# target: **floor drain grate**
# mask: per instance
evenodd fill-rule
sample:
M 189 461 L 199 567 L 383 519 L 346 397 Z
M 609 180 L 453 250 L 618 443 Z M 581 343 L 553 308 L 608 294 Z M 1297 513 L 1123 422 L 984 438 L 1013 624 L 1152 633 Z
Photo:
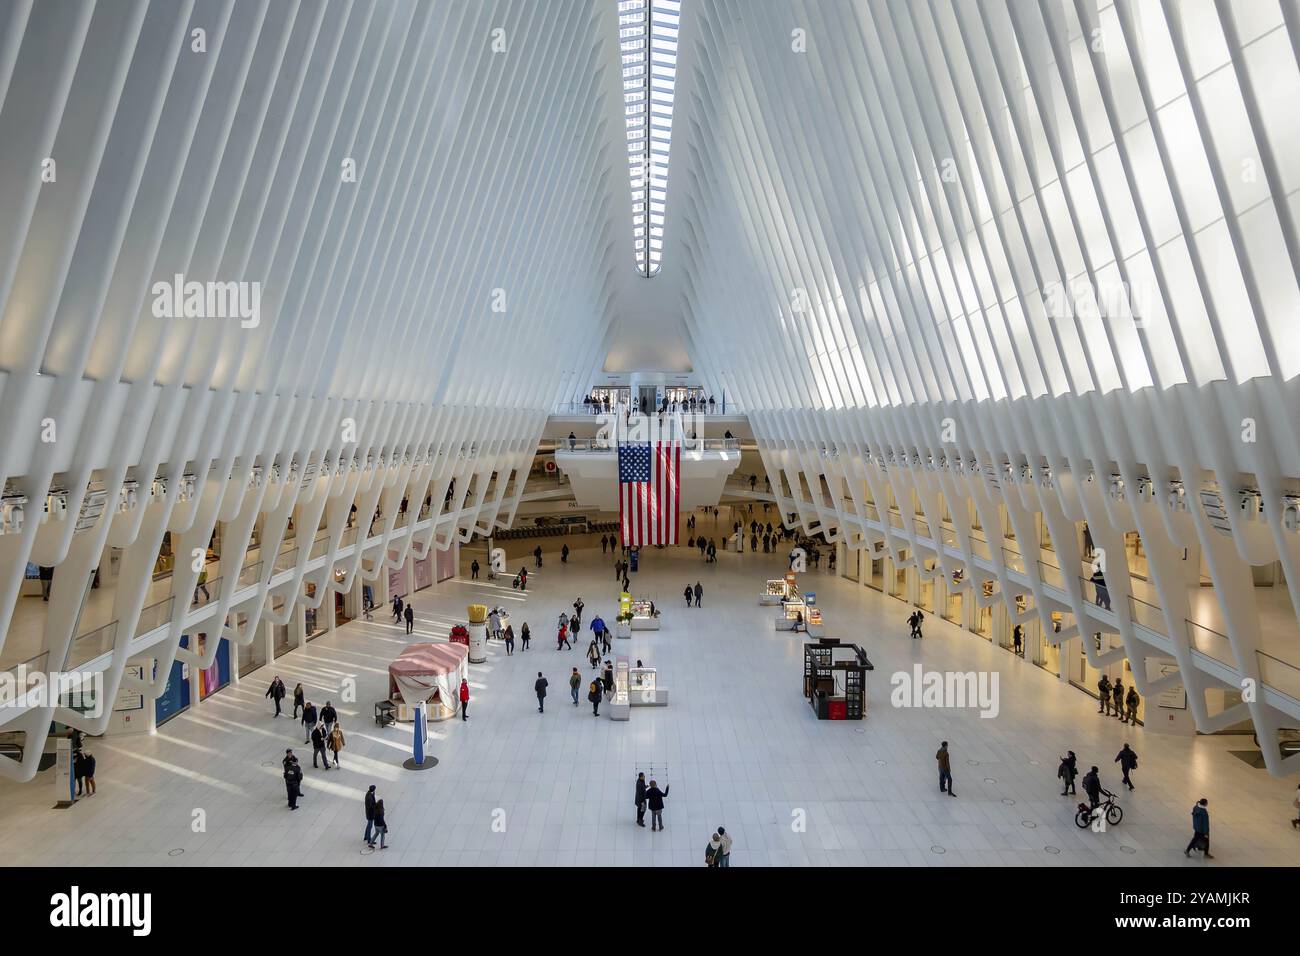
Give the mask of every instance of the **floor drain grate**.
M 1129 854 L 1136 854 L 1137 852 L 1136 848 L 1128 845 L 1120 845 L 1120 851 Z
M 182 848 L 174 848 L 168 851 L 168 857 L 176 857 L 181 855 L 185 853 L 185 850 Z
M 1045 851 L 1050 854 L 1059 855 L 1061 852 L 1060 848 L 1053 846 L 1045 846 Z
M 930 848 L 931 852 L 940 855 L 946 853 L 946 849 L 942 846 L 938 845 L 932 845 Z
M 1021 826 L 1030 829 L 1035 829 L 1037 826 L 1036 822 L 1030 821 L 1022 821 Z
M 994 784 L 997 782 L 995 778 L 985 777 L 983 781 L 987 784 Z

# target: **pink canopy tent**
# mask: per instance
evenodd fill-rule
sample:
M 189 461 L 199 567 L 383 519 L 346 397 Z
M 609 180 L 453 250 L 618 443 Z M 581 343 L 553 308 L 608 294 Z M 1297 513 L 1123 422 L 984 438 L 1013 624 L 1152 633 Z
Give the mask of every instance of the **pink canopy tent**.
M 468 674 L 468 647 L 459 643 L 421 643 L 408 646 L 389 666 L 390 684 L 390 698 L 415 705 L 437 696 L 440 709 L 446 713 L 436 714 L 435 719 L 453 715 L 457 708 L 459 684 Z

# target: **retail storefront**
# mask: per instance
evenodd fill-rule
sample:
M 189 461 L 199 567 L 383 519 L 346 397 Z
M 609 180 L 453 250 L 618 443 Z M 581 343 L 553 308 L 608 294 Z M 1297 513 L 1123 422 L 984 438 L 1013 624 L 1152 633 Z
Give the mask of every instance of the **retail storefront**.
M 167 682 L 162 695 L 155 699 L 155 725 L 160 726 L 167 721 L 188 709 L 190 705 L 189 666 L 178 660 L 173 662 Z M 188 635 L 181 635 L 180 648 L 188 648 Z M 155 659 L 154 668 L 156 677 L 158 663 Z
M 435 563 L 436 581 L 440 582 L 455 577 L 458 571 L 457 565 L 459 557 L 459 542 L 453 542 L 449 547 L 443 550 L 436 550 Z
M 259 632 L 249 643 L 237 646 L 237 664 L 238 674 L 241 678 L 263 666 L 267 663 L 267 652 L 266 643 Z M 249 615 L 242 613 L 233 615 L 236 624 L 242 633 L 248 625 Z
M 199 700 L 204 699 L 230 683 L 230 645 L 226 639 L 220 638 L 213 664 L 208 668 L 199 671 Z M 199 633 L 197 637 L 197 652 L 200 656 L 205 654 L 209 638 L 207 634 Z

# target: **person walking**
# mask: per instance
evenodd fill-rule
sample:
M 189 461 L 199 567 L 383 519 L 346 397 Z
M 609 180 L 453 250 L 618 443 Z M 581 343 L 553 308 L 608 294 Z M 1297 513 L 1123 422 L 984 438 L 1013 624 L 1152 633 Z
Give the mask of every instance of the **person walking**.
M 466 679 L 462 679 L 459 689 L 458 696 L 459 696 L 462 721 L 467 721 L 467 710 L 470 694 L 468 684 Z
M 521 592 L 525 592 L 528 578 L 528 573 L 526 568 L 521 568 L 518 575 L 519 583 L 519 589 Z
M 287 749 L 285 758 L 282 763 L 288 802 L 288 809 L 293 810 L 298 809 L 297 802 L 301 795 L 301 782 L 303 778 L 302 770 L 296 757 L 291 749 Z
M 586 656 L 594 671 L 599 665 L 601 656 L 597 646 L 597 642 L 594 638 L 590 643 Z M 575 674 L 577 669 L 575 668 Z
M 1097 713 L 1109 716 L 1110 712 L 1111 692 L 1111 687 L 1108 676 L 1103 673 L 1098 681 L 1097 686 L 1099 697 L 1099 709 Z
M 582 679 L 576 666 L 572 670 L 569 680 L 569 684 L 572 700 L 575 707 L 579 706 L 579 693 Z
M 386 836 L 388 832 L 384 800 L 380 799 L 376 801 L 374 808 L 374 830 L 379 842 L 379 850 L 386 849 Z M 372 848 L 375 844 L 371 842 Z
M 1075 779 L 1077 775 L 1077 757 L 1071 749 L 1061 761 L 1058 771 L 1058 778 L 1063 779 L 1063 790 L 1061 795 L 1078 794 L 1075 785 Z
M 320 710 L 320 720 L 324 725 L 327 736 L 338 719 L 337 712 L 333 706 L 331 701 L 327 701 L 326 705 Z
M 521 627 L 520 635 L 522 647 L 521 649 L 525 651 L 529 649 L 530 635 L 530 631 L 527 622 L 524 622 Z
M 1132 791 L 1136 789 L 1130 778 L 1131 771 L 1136 769 L 1138 761 L 1137 755 L 1126 741 L 1114 761 L 1120 763 L 1123 775 L 1121 780 Z
M 941 746 L 935 755 L 938 764 L 940 791 L 955 797 L 952 786 L 951 764 L 947 741 L 942 741 Z
M 915 632 L 914 636 L 918 639 L 923 639 L 923 628 L 924 616 L 920 609 L 917 609 L 915 613 L 915 622 L 914 626 Z
M 1019 656 L 1023 656 L 1023 626 L 1017 623 L 1013 629 L 1013 652 Z
M 1099 777 L 1099 769 L 1094 764 L 1088 773 L 1084 775 L 1082 782 L 1085 792 L 1089 799 L 1091 811 L 1095 811 L 1100 804 L 1103 791 Z
M 601 678 L 603 686 L 606 701 L 612 700 L 615 688 L 613 664 L 606 659 L 604 671 Z
M 537 569 L 538 568 L 542 567 L 542 550 L 539 544 L 533 551 Z
M 515 636 L 512 625 L 507 625 L 504 631 L 504 636 L 507 656 L 512 656 L 514 651 Z
M 1192 849 L 1202 849 L 1205 859 L 1215 859 L 1210 852 L 1210 820 L 1208 810 L 1208 802 L 1207 798 L 1201 798 L 1192 809 L 1193 836 L 1186 849 L 1184 855 L 1189 857 Z
M 589 683 L 587 698 L 592 705 L 593 709 L 593 716 L 599 717 L 599 705 L 602 698 L 602 685 L 600 679 L 596 678 Z
M 480 572 L 480 565 L 477 559 L 474 559 L 471 564 L 470 568 L 471 572 L 471 580 L 477 580 Z
M 403 602 L 401 597 L 394 595 L 392 605 L 393 622 L 398 623 L 402 620 Z
M 729 868 L 731 851 L 733 841 L 731 836 L 727 834 L 724 827 L 719 826 L 717 830 L 717 834 L 720 839 L 721 846 L 717 861 L 717 866 L 721 868 Z
M 702 607 L 702 599 L 703 589 L 701 584 L 698 580 L 694 588 L 695 607 Z
M 542 672 L 538 672 L 537 679 L 535 682 L 535 692 L 538 703 L 538 713 L 544 713 L 544 703 L 547 692 L 548 681 L 543 677 Z
M 644 820 L 647 804 L 647 799 L 646 794 L 647 788 L 644 772 L 639 772 L 636 779 L 635 788 L 636 824 L 641 827 L 645 826 Z
M 580 623 L 585 606 L 585 603 L 579 595 L 573 603 L 574 613 L 571 619 L 575 631 L 580 627 Z
M 664 802 L 668 795 L 671 785 L 664 786 L 663 790 L 658 789 L 657 780 L 651 779 L 645 794 L 647 805 L 651 813 L 652 831 L 664 829 L 662 814 L 665 806 Z
M 275 711 L 273 716 L 277 718 L 281 715 L 281 702 L 286 695 L 285 685 L 281 679 L 277 674 L 273 679 L 266 693 L 266 697 L 273 700 Z
M 693 588 L 688 584 L 685 588 L 684 593 L 686 605 L 689 609 L 692 606 L 693 598 Z
M 329 760 L 326 750 L 327 736 L 322 723 L 317 723 L 311 732 L 310 738 L 313 748 L 313 768 L 317 769 L 317 757 L 323 762 L 323 769 L 327 771 L 330 767 Z
M 80 771 L 82 776 L 86 795 L 94 795 L 96 791 L 95 773 L 96 767 L 96 760 L 92 752 L 83 749 L 80 753 L 81 759 Z
M 597 619 L 601 622 L 599 632 L 602 650 L 603 653 L 608 654 L 611 647 L 611 643 L 610 632 L 602 619 Z
M 601 541 L 602 553 L 603 555 L 607 553 L 608 541 L 607 536 L 603 535 L 600 540 Z
M 707 868 L 717 868 L 719 865 L 718 861 L 721 850 L 721 839 L 715 831 L 711 836 L 709 842 L 706 846 L 705 857 L 705 863 Z
M 560 623 L 557 633 L 557 645 L 556 650 L 567 649 L 571 649 L 571 645 L 568 640 L 567 627 L 564 623 Z
M 297 683 L 293 693 L 294 705 L 293 715 L 295 719 L 299 719 L 299 710 L 305 708 L 305 690 L 300 682 Z
M 408 604 L 404 607 L 405 632 L 408 636 L 413 633 L 414 612 L 412 605 Z
M 567 564 L 567 560 L 570 552 L 570 550 L 566 542 L 561 549 L 561 560 L 563 564 Z
M 1125 699 L 1124 686 L 1121 678 L 1117 678 L 1112 686 L 1112 703 L 1116 718 L 1122 722 L 1125 720 L 1124 711 L 1124 701 Z
M 327 740 L 327 745 L 330 752 L 333 756 L 333 763 L 336 768 L 340 763 L 339 754 L 346 744 L 345 739 L 340 724 L 336 722 L 329 734 Z
M 303 709 L 302 718 L 302 722 L 304 726 L 304 744 L 309 743 L 312 729 L 316 726 L 317 720 L 317 709 L 313 703 L 308 701 Z
M 1127 692 L 1125 700 L 1127 715 L 1127 719 L 1130 726 L 1136 726 L 1137 720 L 1137 712 L 1140 701 L 1140 697 L 1135 687 L 1130 686 Z
M 375 793 L 376 785 L 370 785 L 364 798 L 364 809 L 366 824 L 363 840 L 368 846 L 373 846 L 373 836 L 376 801 Z

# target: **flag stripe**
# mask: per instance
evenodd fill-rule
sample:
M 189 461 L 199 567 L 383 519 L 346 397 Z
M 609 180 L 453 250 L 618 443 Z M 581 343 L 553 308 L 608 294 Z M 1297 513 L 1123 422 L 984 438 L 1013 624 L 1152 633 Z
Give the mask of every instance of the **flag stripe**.
M 650 442 L 619 442 L 618 470 L 620 513 L 620 528 L 625 544 L 632 547 L 663 544 L 676 544 L 678 540 L 678 523 L 681 500 L 680 474 L 681 460 L 681 441 L 657 441 Z

